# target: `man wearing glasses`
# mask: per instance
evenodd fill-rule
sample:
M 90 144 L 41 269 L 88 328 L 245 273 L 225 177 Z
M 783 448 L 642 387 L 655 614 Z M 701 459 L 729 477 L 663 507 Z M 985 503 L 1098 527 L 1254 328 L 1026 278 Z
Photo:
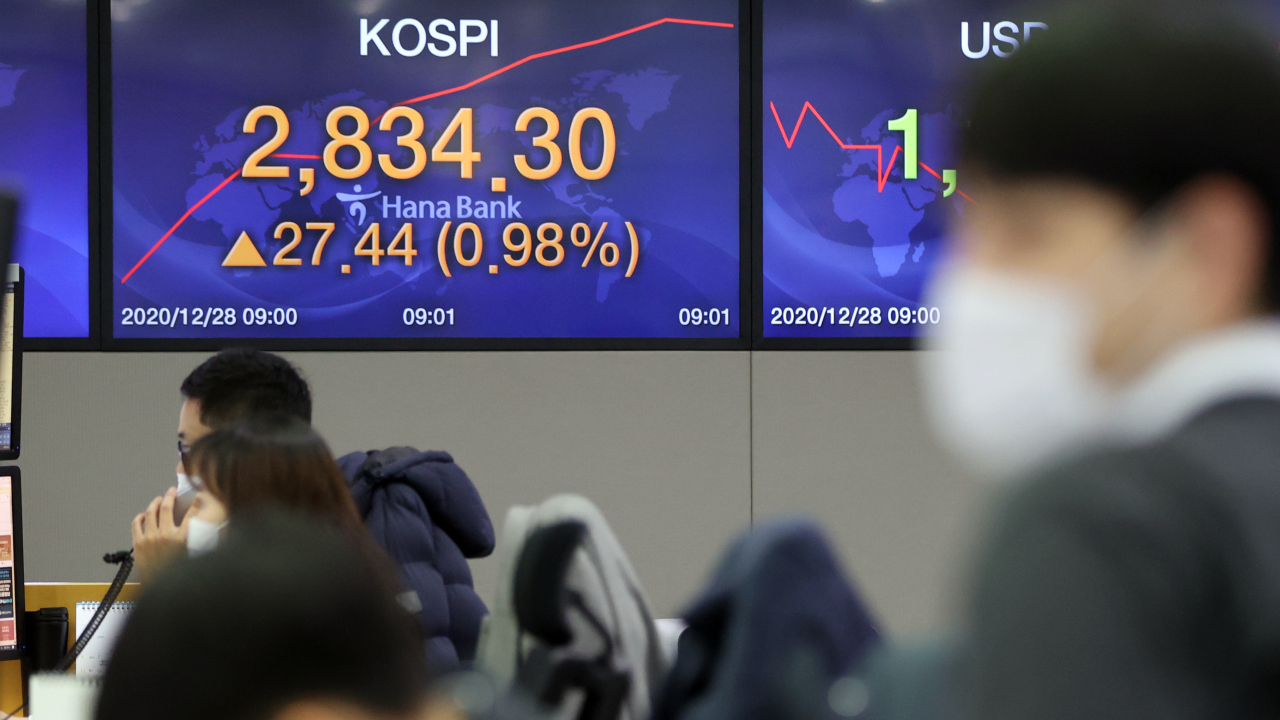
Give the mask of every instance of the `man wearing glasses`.
M 206 541 L 216 527 L 207 527 L 197 518 L 192 503 L 198 482 L 188 476 L 185 457 L 191 445 L 215 429 L 253 415 L 271 413 L 295 416 L 309 423 L 311 419 L 311 398 L 308 385 L 296 368 L 279 356 L 253 349 L 231 349 L 214 355 L 191 372 L 181 385 L 183 403 L 180 412 L 177 439 L 179 457 L 176 469 L 178 483 L 163 495 L 154 499 L 145 510 L 134 518 L 132 528 L 134 552 L 143 581 L 147 580 L 151 568 L 162 567 L 170 557 L 183 551 L 193 542 L 198 545 Z

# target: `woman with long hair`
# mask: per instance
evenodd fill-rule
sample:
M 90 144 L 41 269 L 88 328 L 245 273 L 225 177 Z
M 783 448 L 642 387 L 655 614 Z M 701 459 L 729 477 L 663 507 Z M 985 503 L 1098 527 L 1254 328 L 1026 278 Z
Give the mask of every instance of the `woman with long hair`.
M 185 527 L 185 549 L 190 556 L 215 548 L 222 528 L 229 519 L 243 512 L 272 507 L 283 508 L 334 528 L 351 540 L 359 552 L 385 572 L 390 563 L 364 527 L 343 476 L 323 438 L 303 420 L 281 415 L 255 416 L 214 431 L 198 440 L 181 459 L 197 491 L 196 499 L 180 524 Z M 137 558 L 140 574 L 144 583 L 184 549 L 176 543 L 172 547 Z

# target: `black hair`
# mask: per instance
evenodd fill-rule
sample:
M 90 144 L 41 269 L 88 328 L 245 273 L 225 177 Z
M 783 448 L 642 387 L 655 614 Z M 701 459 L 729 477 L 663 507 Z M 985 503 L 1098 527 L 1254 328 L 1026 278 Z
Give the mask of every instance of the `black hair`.
M 209 358 L 191 372 L 180 386 L 184 398 L 200 401 L 201 422 L 210 427 L 220 427 L 251 415 L 275 413 L 296 417 L 308 423 L 311 419 L 311 398 L 308 385 L 296 368 L 280 356 L 254 349 L 227 349 Z
M 1280 217 L 1280 59 L 1276 43 L 1252 31 L 1245 15 L 1231 15 L 1222 9 L 1225 4 L 1240 12 L 1244 4 L 1217 3 L 1145 2 L 1129 0 L 1074 9 L 1048 23 L 1050 28 L 1027 43 L 1011 59 L 995 62 L 970 92 L 967 126 L 961 141 L 964 163 L 996 180 L 1054 177 L 1081 180 L 1124 195 L 1142 212 L 1156 207 L 1194 180 L 1209 175 L 1226 175 L 1244 182 L 1269 212 L 1271 245 L 1260 298 L 1269 309 L 1280 309 L 1280 256 L 1277 223 Z
M 211 553 L 177 563 L 149 585 L 132 612 L 115 647 L 106 672 L 95 716 L 97 720 L 223 720 L 227 718 L 267 720 L 293 701 L 339 700 L 378 715 L 407 716 L 420 709 L 429 677 L 418 625 L 394 599 L 394 592 L 337 531 L 276 510 L 234 519 L 223 542 Z

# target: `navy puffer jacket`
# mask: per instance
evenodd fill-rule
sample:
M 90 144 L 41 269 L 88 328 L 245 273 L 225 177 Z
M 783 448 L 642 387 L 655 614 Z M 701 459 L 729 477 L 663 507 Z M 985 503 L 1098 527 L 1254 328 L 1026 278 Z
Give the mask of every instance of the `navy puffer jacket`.
M 474 590 L 467 558 L 487 557 L 494 550 L 495 536 L 491 520 L 475 486 L 447 452 L 420 452 L 406 446 L 379 451 L 353 453 L 338 459 L 358 509 L 374 539 L 400 568 L 405 589 L 414 591 L 421 606 L 418 616 L 426 641 L 426 655 L 436 670 L 447 671 L 474 659 L 482 619 L 489 611 Z
M 822 531 L 808 519 L 785 519 L 758 524 L 740 538 L 724 556 L 706 589 L 683 615 L 688 627 L 679 637 L 677 658 L 656 703 L 650 720 L 774 720 L 786 718 L 841 720 L 829 695 L 834 684 L 882 641 L 877 625 L 845 574 Z

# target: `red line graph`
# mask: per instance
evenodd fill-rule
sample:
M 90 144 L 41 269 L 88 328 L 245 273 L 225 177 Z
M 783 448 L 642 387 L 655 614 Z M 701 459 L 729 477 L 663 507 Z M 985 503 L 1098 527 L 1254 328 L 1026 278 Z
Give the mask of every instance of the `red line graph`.
M 868 145 L 846 144 L 812 104 L 806 101 L 792 131 L 789 136 L 774 102 L 770 101 L 770 107 L 787 148 L 791 149 L 807 114 L 812 113 L 839 146 L 845 150 L 875 150 L 877 154 L 877 170 L 878 192 L 883 192 L 889 175 L 893 168 L 901 148 L 896 146 L 887 166 L 883 162 L 883 145 Z M 919 162 L 920 167 L 937 179 L 942 180 L 942 176 L 923 162 Z M 957 193 L 969 202 L 974 203 L 971 197 L 957 189 Z
M 125 283 L 177 229 L 182 224 L 201 206 L 241 174 L 241 170 L 237 169 L 202 199 L 190 207 L 180 218 L 147 252 L 121 279 L 121 284 Z
M 664 18 L 598 39 L 530 55 L 463 85 L 403 101 L 395 105 L 409 105 L 468 89 L 533 60 L 601 44 L 668 23 L 727 28 L 735 27 L 733 23 L 728 23 L 672 18 Z
M 728 23 L 675 18 L 664 18 L 594 40 L 532 54 L 465 84 L 396 103 L 395 106 L 409 105 L 468 89 L 531 61 L 571 51 L 601 44 L 668 23 L 723 28 L 734 28 L 734 24 Z M 241 169 L 237 169 L 209 193 L 189 208 L 180 218 L 121 279 L 121 284 L 125 283 L 197 209 L 213 197 L 241 174 Z M 293 159 L 320 159 L 319 156 L 284 154 L 276 154 L 271 157 Z M 376 126 L 380 116 L 371 123 Z
M 197 202 L 192 205 L 179 219 L 147 252 L 121 279 L 121 284 L 125 283 L 151 256 L 196 210 L 226 187 L 232 181 L 241 175 L 242 169 L 237 169 L 212 190 Z M 309 159 L 320 160 L 321 156 L 313 155 L 283 154 L 274 154 L 269 157 L 291 159 Z

